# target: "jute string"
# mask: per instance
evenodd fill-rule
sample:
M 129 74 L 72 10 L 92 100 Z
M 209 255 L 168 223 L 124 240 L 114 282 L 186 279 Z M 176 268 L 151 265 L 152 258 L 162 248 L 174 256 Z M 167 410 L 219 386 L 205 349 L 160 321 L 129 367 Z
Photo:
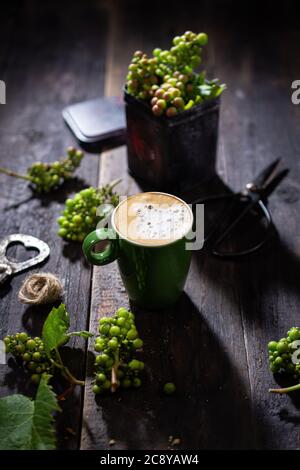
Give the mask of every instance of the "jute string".
M 27 304 L 35 305 L 53 303 L 61 298 L 63 294 L 63 287 L 60 281 L 57 277 L 50 273 L 36 273 L 26 278 L 21 287 L 18 297 L 20 302 Z

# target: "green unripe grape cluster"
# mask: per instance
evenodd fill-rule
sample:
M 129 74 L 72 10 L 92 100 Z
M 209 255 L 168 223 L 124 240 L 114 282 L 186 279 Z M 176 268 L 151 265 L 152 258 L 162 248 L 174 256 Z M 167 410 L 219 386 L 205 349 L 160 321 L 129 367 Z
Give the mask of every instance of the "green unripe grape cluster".
M 108 215 L 105 209 L 110 210 L 112 206 L 115 207 L 119 201 L 119 197 L 117 193 L 113 191 L 114 184 L 109 184 L 100 188 L 90 187 L 79 192 L 72 198 L 66 200 L 65 207 L 61 215 L 58 219 L 59 228 L 58 235 L 67 240 L 82 242 L 89 233 L 96 228 L 98 222 Z M 99 212 L 96 209 L 100 207 Z M 101 205 L 104 208 L 101 210 Z
M 137 353 L 143 346 L 143 342 L 139 337 L 135 324 L 135 319 L 134 314 L 121 306 L 113 317 L 102 317 L 99 321 L 99 336 L 95 339 L 94 349 L 97 354 L 94 367 L 95 371 L 95 379 L 93 387 L 93 393 L 98 394 L 110 390 L 115 391 L 118 387 L 125 388 L 137 388 L 141 386 L 141 381 L 140 374 L 144 367 L 144 363 L 135 357 Z
M 278 341 L 272 341 L 268 343 L 269 359 L 269 363 L 270 369 L 272 373 L 286 373 L 292 376 L 295 380 L 300 380 L 300 328 L 296 327 L 292 327 L 287 333 L 287 338 L 282 338 Z M 294 361 L 292 357 L 297 350 L 299 350 L 299 356 Z
M 69 147 L 67 150 L 67 154 L 66 158 L 52 163 L 51 164 L 39 162 L 34 163 L 27 171 L 31 183 L 37 192 L 48 192 L 57 187 L 64 181 L 72 177 L 74 172 L 79 166 L 84 155 L 81 150 L 77 150 L 73 147 Z
M 84 155 L 83 152 L 72 147 L 67 148 L 67 154 L 66 158 L 50 163 L 36 162 L 29 167 L 25 176 L 5 168 L 0 167 L 0 173 L 10 176 L 28 181 L 36 192 L 41 193 L 47 193 L 61 185 L 65 180 L 70 179 L 75 171 L 79 166 Z
M 205 72 L 195 74 L 194 70 L 201 62 L 202 47 L 206 45 L 208 41 L 208 36 L 204 33 L 197 34 L 187 30 L 182 36 L 176 36 L 173 40 L 173 44 L 170 50 L 162 50 L 158 48 L 153 50 L 153 56 L 149 57 L 141 51 L 136 51 L 129 66 L 126 84 L 127 92 L 139 99 L 150 103 L 154 116 L 162 116 L 173 117 L 179 112 L 190 109 L 191 107 L 200 103 L 204 100 L 215 98 L 221 94 L 226 85 L 220 84 L 218 80 L 207 80 L 205 76 Z
M 29 182 L 35 191 L 39 193 L 47 193 L 58 187 L 66 180 L 72 178 L 75 171 L 79 166 L 84 155 L 81 150 L 77 150 L 73 147 L 69 147 L 67 150 L 67 155 L 64 159 L 51 163 L 36 162 L 28 168 L 26 175 L 22 175 L 13 171 L 0 167 L 0 172 L 15 178 L 20 178 Z
M 9 335 L 4 338 L 4 342 L 7 353 L 11 353 L 15 358 L 17 360 L 22 362 L 25 367 L 30 373 L 32 382 L 39 383 L 42 374 L 45 373 L 49 374 L 54 369 L 44 350 L 43 340 L 38 337 L 31 338 L 24 332 L 13 335 Z

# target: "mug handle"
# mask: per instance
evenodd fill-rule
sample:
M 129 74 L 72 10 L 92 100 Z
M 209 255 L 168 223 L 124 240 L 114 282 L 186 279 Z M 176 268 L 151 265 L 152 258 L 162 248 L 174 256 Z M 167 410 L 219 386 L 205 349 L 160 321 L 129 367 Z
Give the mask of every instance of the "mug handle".
M 85 256 L 88 261 L 92 264 L 99 265 L 104 265 L 112 262 L 117 259 L 118 255 L 118 243 L 115 232 L 111 229 L 107 228 L 100 228 L 90 233 L 84 240 L 82 248 Z M 94 252 L 93 248 L 96 244 L 104 240 L 109 240 L 108 244 L 103 251 L 99 252 Z

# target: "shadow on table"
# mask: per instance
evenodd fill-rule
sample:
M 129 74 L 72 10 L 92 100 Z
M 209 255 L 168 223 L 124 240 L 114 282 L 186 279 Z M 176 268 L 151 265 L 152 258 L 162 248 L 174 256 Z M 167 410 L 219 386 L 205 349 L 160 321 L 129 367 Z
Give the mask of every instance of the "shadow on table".
M 299 286 L 300 258 L 280 238 L 278 232 L 274 230 L 272 236 L 262 248 L 254 254 L 235 260 L 222 260 L 214 257 L 206 247 L 194 255 L 200 275 L 205 278 L 205 285 L 211 289 L 222 293 L 233 306 L 238 315 L 241 315 L 247 338 L 251 335 L 252 340 L 248 342 L 248 359 L 250 363 L 250 379 L 256 377 L 258 364 L 260 370 L 259 375 L 262 382 L 256 380 L 252 385 L 256 388 L 253 407 L 255 415 L 259 415 L 256 425 L 259 444 L 265 442 L 265 434 L 269 440 L 271 434 L 267 431 L 268 423 L 266 417 L 268 409 L 258 411 L 265 399 L 259 396 L 267 391 L 272 382 L 272 375 L 268 368 L 267 342 L 273 339 L 278 339 L 286 334 L 286 331 L 279 331 L 277 322 L 272 307 L 278 303 L 278 292 L 287 297 L 292 296 L 299 298 Z M 284 401 L 285 407 L 281 407 L 276 399 L 281 400 L 277 395 L 269 399 L 269 412 L 278 417 L 281 421 L 292 422 L 296 425 L 300 422 L 294 415 L 295 409 L 299 409 L 300 403 L 299 394 L 293 393 L 288 395 L 290 401 Z M 287 385 L 286 379 L 282 377 L 274 377 L 280 387 Z M 272 434 L 274 442 L 281 437 L 282 433 L 278 431 L 277 435 Z M 222 188 L 222 182 L 218 182 L 220 193 L 230 188 Z M 248 235 L 246 232 L 245 238 L 250 237 L 251 222 Z M 289 324 L 287 328 L 299 325 Z M 231 298 L 234 290 L 234 300 Z M 293 315 L 292 309 L 289 318 Z M 293 406 L 288 406 L 292 402 Z M 271 314 L 272 318 L 268 319 Z
M 91 265 L 89 264 L 84 256 L 82 248 L 82 243 L 78 242 L 76 242 L 66 241 L 63 247 L 63 256 L 67 258 L 68 258 L 71 263 L 75 263 L 79 260 L 82 260 L 81 261 L 85 267 L 90 267 Z
M 34 337 L 36 336 L 40 336 L 43 328 L 44 323 L 48 315 L 53 307 L 58 307 L 62 301 L 58 301 L 50 305 L 44 304 L 46 305 L 27 306 L 22 317 L 22 324 L 25 330 L 29 335 Z
M 83 179 L 76 177 L 70 179 L 65 181 L 56 189 L 48 193 L 38 193 L 32 189 L 31 194 L 24 199 L 12 204 L 5 207 L 4 212 L 17 209 L 19 207 L 24 204 L 26 204 L 33 199 L 39 199 L 42 206 L 47 207 L 54 202 L 64 203 L 70 194 L 78 192 L 88 187 L 88 185 Z
M 211 331 L 200 313 L 185 293 L 174 309 L 161 312 L 145 312 L 132 307 L 136 314 L 136 323 L 141 337 L 145 339 L 142 357 L 145 362 L 145 370 L 142 387 L 137 390 L 120 390 L 114 395 L 97 397 L 97 404 L 101 409 L 103 424 L 99 421 L 98 426 L 104 426 L 109 437 L 117 440 L 114 448 L 145 449 L 166 449 L 169 445 L 168 440 L 170 435 L 181 440 L 181 448 L 191 449 L 210 448 L 253 448 L 252 417 L 247 394 L 248 390 L 247 384 L 243 384 L 236 370 L 230 362 L 223 347 Z M 165 396 L 162 389 L 165 382 L 175 382 L 177 389 L 173 396 Z M 94 442 L 95 447 L 105 446 L 105 443 Z

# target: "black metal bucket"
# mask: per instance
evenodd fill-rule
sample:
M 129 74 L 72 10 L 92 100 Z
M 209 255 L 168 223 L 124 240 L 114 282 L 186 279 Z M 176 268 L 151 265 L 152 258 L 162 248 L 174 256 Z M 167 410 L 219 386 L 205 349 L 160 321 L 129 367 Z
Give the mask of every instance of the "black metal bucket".
M 146 183 L 152 189 L 168 191 L 183 191 L 194 184 L 211 179 L 215 175 L 220 99 L 210 100 L 179 113 L 171 118 L 154 116 L 148 104 L 133 97 L 125 91 L 124 96 L 126 107 L 128 158 L 128 165 L 130 173 L 139 180 Z

